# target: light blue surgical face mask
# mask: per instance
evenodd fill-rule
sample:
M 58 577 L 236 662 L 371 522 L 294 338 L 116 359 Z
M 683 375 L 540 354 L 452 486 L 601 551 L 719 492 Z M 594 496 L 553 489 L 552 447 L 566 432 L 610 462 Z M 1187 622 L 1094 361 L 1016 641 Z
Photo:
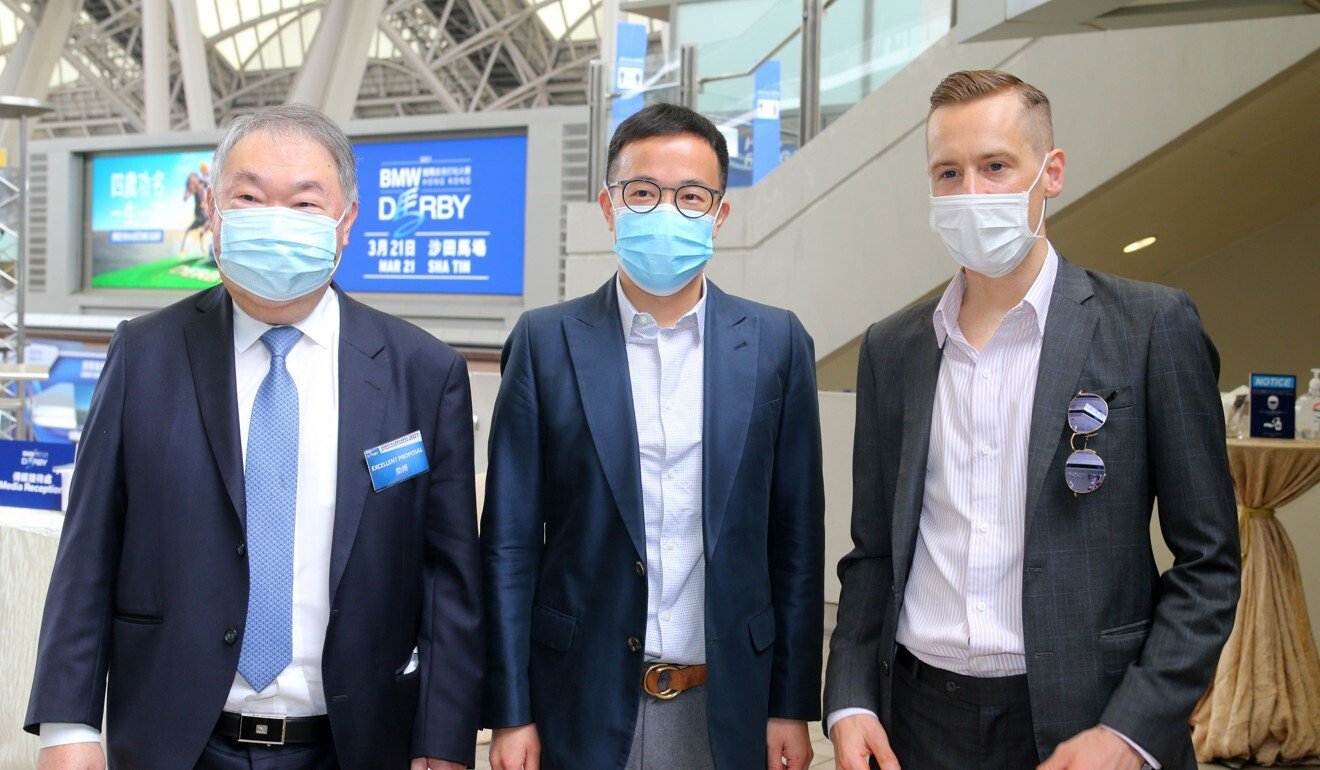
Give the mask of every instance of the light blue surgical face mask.
M 283 302 L 304 296 L 324 286 L 330 279 L 338 264 L 338 227 L 348 210 L 336 220 L 324 215 L 300 212 L 286 207 L 229 208 L 221 213 L 219 269 L 231 282 L 254 295 L 270 301 Z
M 661 204 L 646 214 L 636 213 L 625 207 L 615 209 L 616 252 L 622 270 L 642 290 L 657 296 L 670 296 L 682 289 L 702 270 L 713 254 L 713 238 L 716 219 L 712 213 L 696 218 L 686 217 L 671 204 Z

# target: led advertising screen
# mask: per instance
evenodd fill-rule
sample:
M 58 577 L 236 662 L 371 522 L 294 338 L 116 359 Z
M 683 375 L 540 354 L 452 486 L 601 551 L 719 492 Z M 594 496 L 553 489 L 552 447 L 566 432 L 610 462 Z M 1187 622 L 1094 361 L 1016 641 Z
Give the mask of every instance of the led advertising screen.
M 526 187 L 526 136 L 519 135 L 355 144 L 361 206 L 349 246 L 344 250 L 336 281 L 348 291 L 507 295 L 523 294 Z
M 523 291 L 526 191 L 526 136 L 516 135 L 355 143 L 360 205 L 358 217 L 335 278 L 348 291 L 434 294 L 522 295 Z M 211 151 L 95 155 L 90 158 L 90 284 L 94 288 L 199 290 L 219 282 L 219 271 L 211 255 L 211 234 L 204 205 L 204 193 L 210 182 Z
M 122 288 L 201 289 L 215 284 L 220 278 L 210 254 L 210 233 L 205 210 L 205 191 L 209 183 L 210 150 L 139 154 L 93 156 L 90 161 L 90 223 L 91 285 L 95 288 Z

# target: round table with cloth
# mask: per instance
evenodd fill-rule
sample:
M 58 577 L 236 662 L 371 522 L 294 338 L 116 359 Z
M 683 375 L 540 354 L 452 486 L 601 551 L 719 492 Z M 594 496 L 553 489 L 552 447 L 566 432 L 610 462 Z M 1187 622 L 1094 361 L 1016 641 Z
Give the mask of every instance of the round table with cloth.
M 1196 755 L 1201 762 L 1220 760 L 1249 761 L 1263 766 L 1320 763 L 1320 660 L 1309 619 L 1296 555 L 1292 543 L 1274 512 L 1320 482 L 1320 441 L 1237 439 L 1228 441 L 1228 452 L 1237 502 L 1243 554 L 1241 595 L 1231 636 L 1223 649 L 1213 683 L 1194 712 L 1191 721 Z

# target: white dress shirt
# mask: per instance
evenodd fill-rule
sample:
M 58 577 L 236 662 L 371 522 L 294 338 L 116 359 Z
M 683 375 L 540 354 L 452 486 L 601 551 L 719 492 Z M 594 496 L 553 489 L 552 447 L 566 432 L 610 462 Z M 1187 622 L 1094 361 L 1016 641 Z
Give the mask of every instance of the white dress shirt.
M 271 715 L 305 716 L 327 714 L 320 662 L 329 615 L 329 567 L 336 499 L 338 427 L 338 360 L 340 309 L 337 293 L 329 289 L 309 315 L 294 326 L 304 333 L 285 360 L 297 388 L 299 403 L 299 448 L 292 598 L 292 661 L 266 689 L 257 694 L 241 675 L 236 674 L 225 704 L 225 711 Z M 233 303 L 236 389 L 243 457 L 246 464 L 248 429 L 257 390 L 269 370 L 270 354 L 260 338 L 271 326 L 255 320 Z M 47 723 L 41 726 L 40 747 L 101 740 L 99 731 L 83 724 Z
M 645 527 L 648 588 L 647 624 L 644 647 L 646 659 L 678 664 L 701 664 L 705 662 L 705 574 L 703 518 L 704 338 L 706 292 L 703 278 L 702 298 L 671 328 L 660 328 L 652 315 L 635 310 L 616 277 L 621 321 L 625 336 L 637 430 Z
M 1021 675 L 1027 673 L 1022 616 L 1022 583 L 1025 546 L 1025 496 L 1031 421 L 1041 350 L 1058 267 L 1058 256 L 1051 245 L 1041 270 L 1021 302 L 1008 312 L 980 352 L 965 339 L 958 322 L 966 285 L 965 272 L 958 270 L 933 313 L 935 336 L 944 353 L 935 393 L 919 531 L 895 639 L 924 664 L 973 678 Z M 830 728 L 840 719 L 868 710 L 843 708 L 827 717 Z M 1139 747 L 1120 734 L 1156 769 L 1159 765 Z

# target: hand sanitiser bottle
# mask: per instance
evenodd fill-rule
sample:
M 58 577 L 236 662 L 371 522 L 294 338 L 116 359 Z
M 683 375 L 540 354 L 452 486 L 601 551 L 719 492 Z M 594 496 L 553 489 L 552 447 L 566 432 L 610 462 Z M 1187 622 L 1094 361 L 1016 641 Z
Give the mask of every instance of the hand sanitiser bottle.
M 1302 397 L 1297 400 L 1296 429 L 1297 438 L 1315 440 L 1320 439 L 1320 368 L 1311 369 L 1313 376 L 1309 383 L 1308 392 Z

